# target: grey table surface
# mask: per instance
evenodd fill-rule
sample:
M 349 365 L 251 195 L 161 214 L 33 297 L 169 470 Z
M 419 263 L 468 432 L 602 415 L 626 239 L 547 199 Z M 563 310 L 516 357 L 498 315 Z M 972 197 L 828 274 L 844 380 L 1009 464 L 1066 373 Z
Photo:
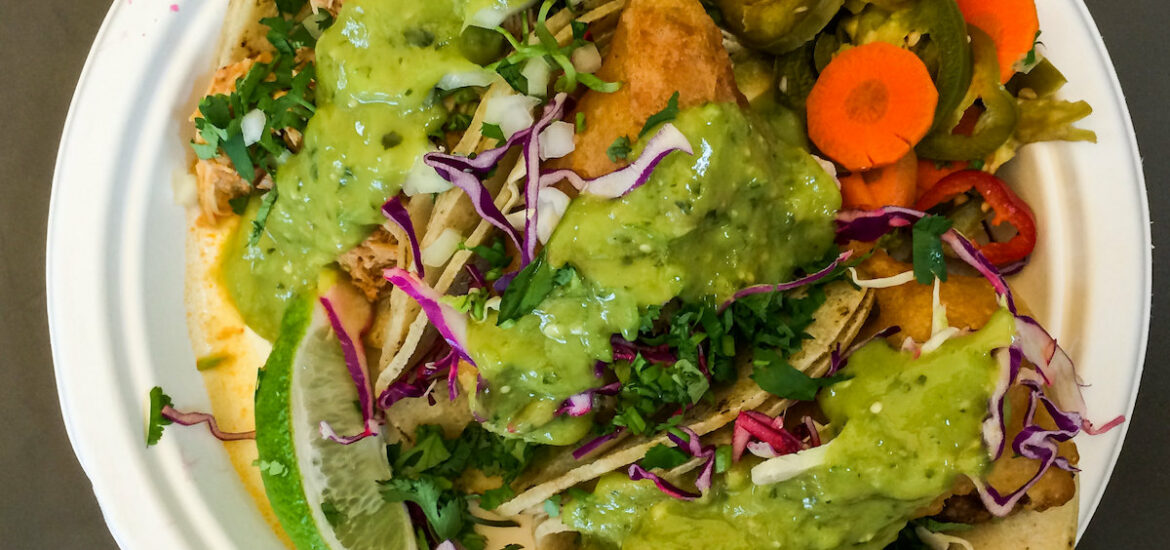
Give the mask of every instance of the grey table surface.
M 47 330 L 43 270 L 47 212 L 56 151 L 67 108 L 90 45 L 110 4 L 103 0 L 0 0 L 0 325 L 0 442 L 0 548 L 25 549 L 115 548 L 87 480 L 70 448 L 59 411 Z M 1170 545 L 1170 436 L 1165 420 L 1170 410 L 1170 374 L 1160 362 L 1170 355 L 1170 327 L 1164 315 L 1170 295 L 1155 291 L 1149 353 L 1137 407 L 1122 455 L 1101 505 L 1082 542 L 1080 548 L 1164 548 Z M 1170 171 L 1170 110 L 1165 99 L 1170 87 L 1170 68 L 1165 27 L 1170 20 L 1170 4 L 1162 0 L 1086 0 L 1110 49 L 1126 93 L 1145 160 L 1156 244 L 1170 244 L 1169 194 L 1164 175 Z M 1155 289 L 1165 282 L 1170 263 L 1155 253 Z

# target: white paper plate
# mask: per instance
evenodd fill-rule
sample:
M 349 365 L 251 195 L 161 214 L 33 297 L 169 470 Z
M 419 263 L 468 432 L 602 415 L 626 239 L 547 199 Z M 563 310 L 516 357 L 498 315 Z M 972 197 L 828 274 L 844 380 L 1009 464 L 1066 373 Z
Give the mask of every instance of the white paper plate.
M 147 451 L 143 441 L 144 405 L 149 387 L 161 384 L 184 408 L 209 408 L 188 340 L 183 307 L 184 213 L 172 200 L 172 178 L 186 169 L 186 121 L 211 74 L 211 59 L 227 0 L 115 2 L 99 33 L 79 83 L 61 143 L 51 205 L 47 255 L 48 312 L 61 404 L 72 444 L 91 481 L 110 528 L 121 547 L 187 549 L 281 547 L 241 487 L 221 445 L 201 430 L 170 429 L 160 445 Z M 1024 296 L 1079 363 L 1091 409 L 1099 420 L 1132 412 L 1145 350 L 1150 306 L 1151 264 L 1148 208 L 1135 138 L 1115 72 L 1088 11 L 1079 0 L 1047 0 L 1039 3 L 1046 52 L 1070 79 L 1069 95 L 1088 100 L 1097 111 L 1084 125 L 1096 131 L 1101 144 L 1047 144 L 1028 147 L 1013 168 L 1012 181 L 1027 182 L 1022 193 L 1037 210 L 1041 240 L 1032 265 L 1017 283 Z M 1125 434 L 1124 428 L 1096 438 L 1081 438 L 1081 530 L 1086 526 L 1102 494 Z

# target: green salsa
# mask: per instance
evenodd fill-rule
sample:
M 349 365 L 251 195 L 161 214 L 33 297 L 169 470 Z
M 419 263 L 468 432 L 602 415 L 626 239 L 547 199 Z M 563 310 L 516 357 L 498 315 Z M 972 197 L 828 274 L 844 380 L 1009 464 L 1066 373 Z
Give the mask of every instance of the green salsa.
M 288 299 L 298 291 L 313 286 L 321 269 L 364 240 L 383 219 L 379 206 L 398 192 L 405 177 L 430 146 L 426 133 L 442 123 L 446 114 L 432 92 L 443 75 L 480 69 L 462 55 L 459 45 L 466 0 L 430 0 L 423 2 L 392 0 L 348 0 L 332 26 L 320 37 L 316 49 L 317 73 L 317 110 L 305 129 L 303 149 L 278 168 L 274 184 L 278 194 L 259 242 L 254 246 L 247 245 L 256 211 L 253 207 L 244 216 L 237 234 L 225 253 L 223 275 L 234 302 L 250 326 L 265 338 L 274 339 Z
M 795 549 L 884 548 L 910 519 L 953 486 L 959 475 L 983 476 L 990 464 L 981 436 L 981 428 L 999 368 L 991 351 L 1011 344 L 1015 318 L 1001 310 L 979 332 L 950 340 L 935 351 L 915 360 L 909 352 L 896 351 L 883 341 L 873 342 L 853 355 L 845 372 L 853 377 L 823 391 L 817 400 L 831 423 L 840 430 L 826 448 L 823 462 L 788 480 L 768 485 L 752 484 L 749 459 L 735 466 L 701 499 L 689 502 L 667 498 L 649 481 L 632 482 L 622 474 L 612 474 L 600 480 L 592 495 L 567 504 L 562 518 L 596 547 L 632 549 L 722 549 L 791 548 Z
M 589 427 L 589 418 L 559 419 L 554 412 L 567 397 L 600 385 L 593 364 L 611 357 L 610 335 L 619 333 L 631 338 L 638 329 L 640 309 L 672 300 L 697 301 L 709 296 L 721 301 L 747 285 L 786 282 L 797 268 L 822 259 L 834 241 L 833 217 L 841 203 L 835 183 L 806 151 L 776 137 L 780 132 L 771 118 L 758 117 L 732 104 L 712 104 L 684 111 L 674 123 L 688 138 L 696 154 L 674 153 L 659 165 L 647 183 L 621 199 L 604 199 L 583 194 L 572 202 L 545 249 L 552 266 L 571 265 L 579 275 L 570 284 L 556 289 L 534 312 L 505 327 L 497 326 L 494 314 L 469 326 L 469 347 L 487 387 L 472 402 L 488 429 L 545 443 L 568 444 L 578 441 Z

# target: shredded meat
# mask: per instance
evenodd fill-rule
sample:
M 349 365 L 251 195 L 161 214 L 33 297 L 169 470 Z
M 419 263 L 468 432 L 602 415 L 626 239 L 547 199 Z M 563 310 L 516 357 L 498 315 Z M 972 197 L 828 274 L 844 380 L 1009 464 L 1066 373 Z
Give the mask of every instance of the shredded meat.
M 316 13 L 323 9 L 335 17 L 343 4 L 343 0 L 310 0 L 310 5 L 314 13 Z
M 339 256 L 337 260 L 340 266 L 349 274 L 352 281 L 366 296 L 369 300 L 374 301 L 385 291 L 389 289 L 388 283 L 382 275 L 384 270 L 397 265 L 400 256 L 398 239 L 385 228 L 381 226 L 365 241 L 353 249 Z
M 225 217 L 233 214 L 229 202 L 233 198 L 248 195 L 251 191 L 251 184 L 240 176 L 228 160 L 221 156 L 211 159 L 200 159 L 195 166 L 197 193 L 200 210 L 205 219 L 212 222 L 221 217 Z

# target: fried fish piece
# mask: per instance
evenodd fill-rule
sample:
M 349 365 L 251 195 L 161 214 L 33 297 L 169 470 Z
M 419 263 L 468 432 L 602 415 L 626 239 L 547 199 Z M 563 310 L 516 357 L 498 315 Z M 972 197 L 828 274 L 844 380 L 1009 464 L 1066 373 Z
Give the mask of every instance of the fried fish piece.
M 624 136 L 635 142 L 639 132 L 650 116 L 664 109 L 675 92 L 679 93 L 679 107 L 683 109 L 711 102 L 745 102 L 736 87 L 731 60 L 722 43 L 722 34 L 697 0 L 631 0 L 622 14 L 609 50 L 597 75 L 605 81 L 622 83 L 622 88 L 612 94 L 590 91 L 584 95 L 576 111 L 584 115 L 586 130 L 577 136 L 575 152 L 559 164 L 589 178 L 606 174 L 620 167 L 607 156 L 607 149 L 618 139 Z
M 879 313 L 870 326 L 876 329 L 897 325 L 903 330 L 891 338 L 897 344 L 908 336 L 921 343 L 930 338 L 933 301 L 933 286 L 912 283 L 875 291 Z M 940 300 L 947 309 L 948 322 L 953 326 L 974 329 L 981 328 L 1000 307 L 994 290 L 983 278 L 950 274 L 940 289 Z M 1049 508 L 1063 505 L 1075 496 L 1076 488 L 1073 473 L 1051 467 L 1030 490 L 1017 509 L 1042 511 Z M 948 521 L 975 523 L 993 519 L 974 493 L 974 485 L 964 478 L 950 495 L 938 500 L 924 515 L 939 514 Z M 1036 472 L 1038 465 L 1035 460 L 1014 456 L 1010 448 L 995 462 L 986 480 L 1003 495 L 1024 485 Z M 911 265 L 897 261 L 883 251 L 878 251 L 860 267 L 865 276 L 877 278 L 892 276 L 912 269 Z M 1008 394 L 1007 440 L 1011 441 L 1022 429 L 1023 416 L 1028 404 L 1028 390 L 1018 386 L 1011 389 Z M 1075 465 L 1079 457 L 1074 443 L 1070 441 L 1059 444 L 1059 454 Z M 1036 423 L 1050 429 L 1055 427 L 1052 418 L 1042 406 L 1036 412 Z M 1028 313 L 1027 308 L 1017 301 L 1023 313 Z

